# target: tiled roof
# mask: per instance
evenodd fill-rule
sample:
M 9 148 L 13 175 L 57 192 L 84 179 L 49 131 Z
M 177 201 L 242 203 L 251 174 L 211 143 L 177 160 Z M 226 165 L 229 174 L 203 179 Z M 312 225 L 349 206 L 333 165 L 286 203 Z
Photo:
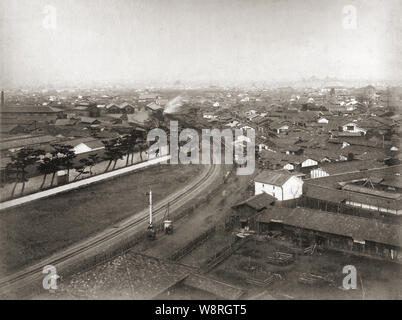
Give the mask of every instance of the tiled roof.
M 39 106 L 35 106 L 33 107 L 5 107 L 1 109 L 1 113 L 56 113 L 60 111 L 55 111 L 51 108 L 47 106 L 43 106 L 37 107 Z
M 57 119 L 55 123 L 56 126 L 60 126 L 73 125 L 77 122 L 76 121 L 71 119 Z
M 118 106 L 121 110 L 122 109 L 127 107 L 131 107 L 134 108 L 132 105 L 126 102 L 123 103 Z
M 361 171 L 356 171 L 343 174 L 334 175 L 320 178 L 305 180 L 303 186 L 303 195 L 312 198 L 338 203 L 345 200 L 349 200 L 358 203 L 362 203 L 378 207 L 387 208 L 394 210 L 400 210 L 402 206 L 402 199 L 392 199 L 384 197 L 380 194 L 374 194 L 342 190 L 340 188 L 340 184 L 345 182 L 370 178 L 376 180 L 388 179 L 392 181 L 401 171 L 402 165 L 395 165 L 397 166 L 386 167 Z
M 100 141 L 98 140 L 94 140 L 92 141 L 85 142 L 83 143 L 92 149 L 103 148 L 104 148 L 104 144 Z
M 91 137 L 82 137 L 84 138 L 80 138 L 69 140 L 63 141 L 63 144 L 66 145 L 70 145 L 74 147 L 82 143 L 84 143 L 86 144 L 93 141 L 99 141 Z
M 390 192 L 383 191 L 381 190 L 377 190 L 370 188 L 365 187 L 351 184 L 347 184 L 341 189 L 343 190 L 357 192 L 381 197 L 386 198 L 397 200 L 402 200 L 402 194 Z
M 106 109 L 108 109 L 112 107 L 117 107 L 118 109 L 119 106 L 113 103 L 109 103 L 111 104 L 106 105 Z
M 4 141 L 0 142 L 0 150 L 6 150 L 15 148 L 19 148 L 31 146 L 46 143 L 52 142 L 57 140 L 58 139 L 52 136 L 46 135 L 45 136 L 27 137 L 29 138 L 17 139 L 8 141 Z
M 95 122 L 100 120 L 98 120 L 98 119 L 90 117 L 81 117 L 81 118 L 80 122 L 85 123 L 90 123 L 90 124 Z
M 320 167 L 321 169 L 331 175 L 341 173 L 345 173 L 370 169 L 384 167 L 384 164 L 374 160 L 361 161 L 359 160 L 354 160 L 352 161 L 348 161 L 336 162 L 324 165 Z
M 233 206 L 234 208 L 243 205 L 247 205 L 253 208 L 258 211 L 259 211 L 264 208 L 265 208 L 274 202 L 275 202 L 276 198 L 271 196 L 270 195 L 266 193 L 261 193 L 263 194 L 256 195 L 249 198 Z
M 277 211 L 275 206 L 264 211 L 258 219 L 261 222 L 270 222 L 271 220 L 280 221 L 284 224 L 296 227 L 349 237 L 356 240 L 363 240 L 400 247 L 402 246 L 402 226 L 394 224 L 388 224 L 382 223 L 376 219 L 369 219 L 361 217 L 349 215 L 332 213 L 323 211 L 304 208 L 283 208 Z
M 154 111 L 161 110 L 163 109 L 163 107 L 153 102 L 149 104 L 148 103 L 147 107 Z
M 1 124 L 0 127 L 0 132 L 3 133 L 8 133 L 12 131 L 14 129 L 18 128 L 24 130 L 22 131 L 27 130 L 25 127 L 18 124 Z

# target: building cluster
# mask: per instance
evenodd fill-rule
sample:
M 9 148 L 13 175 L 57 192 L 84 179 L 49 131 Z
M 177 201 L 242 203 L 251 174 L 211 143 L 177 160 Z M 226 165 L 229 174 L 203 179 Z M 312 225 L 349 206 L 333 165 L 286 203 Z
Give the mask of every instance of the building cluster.
M 263 233 L 273 236 L 278 236 L 291 242 L 295 242 L 301 247 L 317 246 L 321 249 L 337 250 L 345 253 L 387 260 L 402 263 L 402 165 L 387 166 L 372 162 L 368 163 L 361 161 L 352 161 L 347 163 L 339 163 L 342 170 L 328 170 L 325 175 L 319 177 L 304 179 L 303 174 L 286 170 L 264 170 L 254 178 L 255 195 L 233 207 L 234 212 L 246 226 L 252 227 Z
M 12 157 L 18 151 L 24 148 L 38 148 L 50 152 L 55 150 L 51 145 L 58 144 L 73 146 L 75 154 L 88 154 L 96 152 L 101 155 L 104 151 L 104 141 L 112 140 L 131 133 L 134 130 L 142 134 L 152 127 L 157 126 L 162 117 L 164 105 L 169 101 L 158 94 L 141 91 L 134 91 L 129 94 L 116 91 L 113 96 L 106 95 L 104 91 L 80 91 L 80 95 L 74 90 L 57 90 L 33 92 L 19 90 L 15 91 L 2 92 L 2 99 L 0 111 L 0 143 L 1 169 L 4 170 Z
M 244 130 L 251 129 L 255 130 L 258 155 L 258 163 L 260 168 L 277 170 L 281 168 L 302 173 L 309 177 L 312 170 L 330 163 L 352 160 L 373 160 L 388 164 L 397 164 L 400 160 L 400 133 L 401 116 L 399 111 L 402 106 L 401 94 L 398 90 L 391 94 L 390 90 L 377 91 L 370 86 L 359 90 L 333 89 L 323 90 L 306 94 L 302 92 L 297 95 L 293 93 L 271 93 L 264 98 L 250 98 L 248 102 L 239 102 L 232 108 L 218 108 L 209 112 L 204 111 L 202 119 L 216 126 Z M 262 105 L 258 100 L 269 101 Z
M 254 178 L 254 195 L 233 207 L 233 214 L 239 218 L 243 227 L 253 228 L 270 237 L 278 237 L 303 247 L 316 246 L 324 250 L 335 250 L 347 253 L 402 263 L 402 172 L 400 147 L 401 127 L 401 94 L 396 90 L 376 90 L 372 85 L 358 90 L 331 88 L 317 97 L 312 94 L 300 104 L 301 95 L 292 95 L 287 102 L 276 102 L 265 108 L 244 108 L 224 125 L 236 128 L 252 127 L 255 131 L 257 142 L 256 152 L 260 171 Z M 217 121 L 219 117 L 210 117 L 211 121 Z
M 320 89 L 295 89 L 288 87 L 269 90 L 211 89 L 189 90 L 185 93 L 171 92 L 157 93 L 137 90 L 131 91 L 82 91 L 78 96 L 76 92 L 55 91 L 42 93 L 12 92 L 6 99 L 2 95 L 0 151 L 3 169 L 14 152 L 27 147 L 51 148 L 54 143 L 72 145 L 75 154 L 102 153 L 107 140 L 117 138 L 136 130 L 143 133 L 151 127 L 167 126 L 168 116 L 163 112 L 170 109 L 180 116 L 185 125 L 195 128 L 239 129 L 244 131 L 254 130 L 256 139 L 257 174 L 254 178 L 254 195 L 232 208 L 243 224 L 257 228 L 260 232 L 296 240 L 302 244 L 311 245 L 401 262 L 402 258 L 401 238 L 402 206 L 401 150 L 400 145 L 402 114 L 402 88 L 378 89 L 372 86 L 358 88 L 331 87 Z
M 261 232 L 271 234 L 279 233 L 283 237 L 296 242 L 303 246 L 317 245 L 321 248 L 340 251 L 345 253 L 377 258 L 402 263 L 402 180 L 401 173 L 402 165 L 365 169 L 361 169 L 352 166 L 344 169 L 342 173 L 331 173 L 327 176 L 303 180 L 298 174 L 282 170 L 273 171 L 265 170 L 255 177 L 255 195 L 234 207 L 236 213 L 247 223 L 252 220 L 254 225 Z

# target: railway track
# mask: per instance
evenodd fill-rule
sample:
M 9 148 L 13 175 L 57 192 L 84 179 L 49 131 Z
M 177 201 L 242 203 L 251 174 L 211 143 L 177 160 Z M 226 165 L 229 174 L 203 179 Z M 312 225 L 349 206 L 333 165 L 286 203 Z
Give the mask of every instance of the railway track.
M 15 293 L 16 291 L 36 282 L 40 285 L 44 275 L 42 272 L 44 266 L 48 265 L 52 265 L 56 267 L 59 275 L 62 270 L 76 261 L 87 258 L 103 248 L 107 248 L 114 244 L 118 243 L 139 230 L 144 230 L 148 220 L 148 209 L 142 211 L 112 227 L 107 229 L 92 237 L 70 247 L 18 272 L 0 279 L 0 296 L 6 296 Z M 170 210 L 174 211 L 185 204 L 197 195 L 203 190 L 207 188 L 211 179 L 219 172 L 219 166 L 214 164 L 207 167 L 200 176 L 184 188 L 169 196 L 154 206 L 154 218 L 162 217 L 169 202 Z

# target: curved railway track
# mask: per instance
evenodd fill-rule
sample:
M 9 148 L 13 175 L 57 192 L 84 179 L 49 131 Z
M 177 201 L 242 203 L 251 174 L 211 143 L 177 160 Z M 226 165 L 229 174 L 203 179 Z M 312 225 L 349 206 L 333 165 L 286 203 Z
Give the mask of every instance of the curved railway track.
M 74 263 L 74 261 L 79 261 L 80 257 L 84 259 L 102 249 L 120 242 L 139 230 L 144 230 L 148 220 L 148 209 L 144 210 L 110 228 L 103 231 L 88 239 L 71 246 L 35 264 L 13 274 L 0 279 L 0 296 L 6 296 L 14 293 L 19 289 L 39 281 L 38 285 L 41 285 L 42 280 L 45 275 L 42 272 L 44 266 L 49 265 L 53 265 L 57 267 L 58 274 L 62 275 L 61 271 L 66 267 Z M 214 164 L 206 167 L 201 175 L 194 180 L 191 184 L 167 197 L 155 205 L 153 211 L 155 219 L 161 216 L 165 212 L 168 202 L 172 211 L 177 209 L 199 194 L 202 190 L 206 189 L 215 176 L 219 171 L 219 166 Z

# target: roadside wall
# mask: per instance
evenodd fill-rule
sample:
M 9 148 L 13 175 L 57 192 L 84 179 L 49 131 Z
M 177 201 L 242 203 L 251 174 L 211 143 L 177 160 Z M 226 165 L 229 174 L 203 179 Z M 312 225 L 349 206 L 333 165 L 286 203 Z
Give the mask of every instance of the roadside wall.
M 23 195 L 21 194 L 22 188 L 22 183 L 18 183 L 15 189 L 14 196 L 12 198 L 12 191 L 15 185 L 14 183 L 5 184 L 0 190 L 0 202 L 2 202 L 20 197 L 24 195 L 32 194 L 43 190 L 47 190 L 58 186 L 63 185 L 56 175 L 54 179 L 53 186 L 51 186 L 52 175 L 47 175 L 42 189 L 40 189 L 44 179 L 44 175 L 41 175 L 30 178 L 28 182 L 26 182 Z M 70 170 L 69 177 L 69 182 L 78 181 L 104 173 L 109 161 L 101 161 L 92 168 L 92 175 L 88 174 L 83 174 L 77 178 L 79 174 L 75 169 Z M 134 154 L 133 165 L 134 165 L 154 159 L 155 157 L 150 158 L 146 152 L 142 152 L 142 155 L 138 152 Z M 115 170 L 126 167 L 126 155 L 122 159 L 117 161 Z M 159 157 L 165 156 L 169 154 L 169 146 L 161 147 L 161 151 Z M 113 171 L 112 170 L 114 163 L 112 163 L 107 172 Z M 129 161 L 129 166 L 131 166 L 131 155 Z

